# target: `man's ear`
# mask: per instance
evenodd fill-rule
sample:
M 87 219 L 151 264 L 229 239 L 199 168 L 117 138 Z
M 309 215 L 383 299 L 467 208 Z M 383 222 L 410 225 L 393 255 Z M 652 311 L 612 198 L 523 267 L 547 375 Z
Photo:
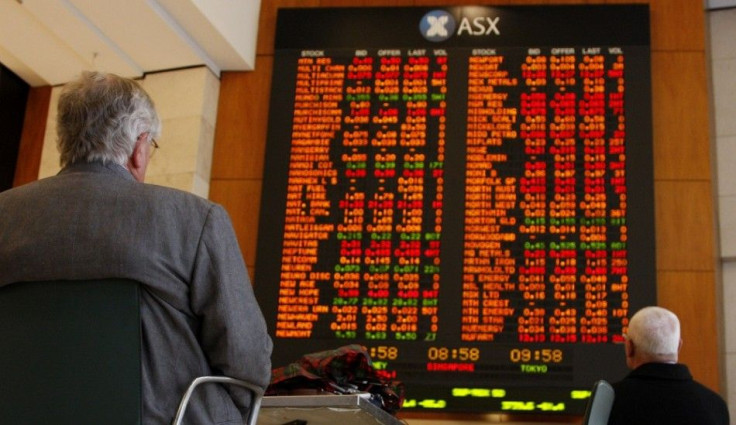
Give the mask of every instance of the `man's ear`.
M 140 182 L 144 181 L 148 160 L 147 142 L 145 133 L 139 137 L 136 142 L 132 153 L 128 160 L 127 168 L 136 180 Z
M 146 156 L 143 147 L 145 143 L 143 138 L 139 138 L 135 145 L 130 159 L 132 163 L 135 167 L 140 167 L 142 163 Z
M 635 345 L 630 339 L 626 339 L 625 342 L 625 349 L 626 357 L 628 358 L 632 358 L 635 354 L 636 350 Z

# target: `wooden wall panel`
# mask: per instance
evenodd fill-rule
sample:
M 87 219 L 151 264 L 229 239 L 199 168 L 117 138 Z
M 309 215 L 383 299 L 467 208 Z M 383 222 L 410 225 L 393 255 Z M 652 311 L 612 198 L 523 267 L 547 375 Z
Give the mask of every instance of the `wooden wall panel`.
M 654 140 L 655 179 L 687 179 L 710 180 L 711 174 L 709 128 L 709 105 L 705 56 L 704 52 L 652 52 L 652 74 L 657 77 L 652 79 L 652 88 Z
M 716 258 L 714 248 L 713 195 L 711 183 L 707 181 L 683 181 L 661 180 L 655 182 L 655 212 L 657 259 L 657 268 L 661 271 L 713 271 L 716 263 Z M 705 283 L 701 282 L 697 285 L 702 288 Z M 708 282 L 709 286 L 714 287 L 714 282 Z M 682 302 L 693 302 L 689 298 Z
M 38 177 L 47 119 L 51 94 L 52 86 L 44 86 L 30 89 L 26 106 L 24 122 L 19 149 L 13 184 L 14 187 L 37 180 Z
M 254 277 L 253 271 L 255 267 L 256 253 L 256 245 L 259 217 L 260 203 L 262 186 L 260 180 L 242 180 L 212 180 L 210 188 L 210 199 L 223 205 L 230 215 L 246 264 L 251 272 L 251 277 Z
M 718 348 L 718 330 L 716 309 L 702 307 L 715 304 L 718 297 L 712 283 L 716 276 L 711 272 L 668 272 L 659 273 L 659 292 L 658 297 L 660 305 L 673 311 L 681 320 L 683 345 L 680 357 L 680 361 L 688 365 L 694 377 L 705 385 L 714 388 L 719 388 Z
M 650 0 L 651 20 L 651 41 L 652 49 L 656 51 L 662 50 L 673 51 L 704 51 L 706 40 L 704 28 L 705 21 L 703 0 Z
M 651 0 L 604 0 L 603 3 L 608 4 L 649 4 Z
M 352 7 L 390 7 L 411 6 L 415 5 L 414 0 L 351 0 L 350 5 Z M 320 7 L 342 7 L 346 6 L 346 2 L 343 0 L 320 0 Z
M 230 123 L 226 126 L 216 125 L 211 180 L 228 179 L 262 179 L 270 96 L 272 56 L 258 56 L 256 69 L 252 72 L 243 73 L 237 72 L 222 72 L 217 119 L 218 123 Z

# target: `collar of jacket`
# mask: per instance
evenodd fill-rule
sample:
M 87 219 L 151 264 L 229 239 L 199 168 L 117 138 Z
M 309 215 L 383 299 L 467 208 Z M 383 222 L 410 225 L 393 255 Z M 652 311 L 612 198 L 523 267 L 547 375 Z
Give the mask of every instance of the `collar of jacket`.
M 683 364 L 655 363 L 647 363 L 640 366 L 631 372 L 629 376 L 633 378 L 649 379 L 654 378 L 658 379 L 681 380 L 693 380 L 692 376 L 687 366 Z
M 109 162 L 104 164 L 102 161 L 96 161 L 92 162 L 79 162 L 71 164 L 64 168 L 59 173 L 59 175 L 74 173 L 97 173 L 117 175 L 118 176 L 130 180 L 135 180 L 132 174 L 124 167 L 118 164 Z

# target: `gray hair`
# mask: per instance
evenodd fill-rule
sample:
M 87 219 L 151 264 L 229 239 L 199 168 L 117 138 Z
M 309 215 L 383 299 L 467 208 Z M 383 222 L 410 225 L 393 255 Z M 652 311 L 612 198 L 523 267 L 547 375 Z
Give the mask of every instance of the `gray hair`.
M 632 317 L 629 324 L 628 335 L 639 351 L 648 358 L 660 361 L 676 361 L 680 344 L 680 322 L 675 314 L 664 308 L 652 306 L 641 309 Z
M 152 101 L 148 95 L 137 82 L 116 75 L 96 72 L 84 72 L 80 78 L 67 84 L 59 98 L 57 122 L 57 146 L 61 156 L 60 161 L 62 167 L 78 162 L 91 162 L 95 161 L 110 162 L 125 165 L 132 154 L 137 138 L 144 133 L 149 133 L 149 139 L 159 137 L 161 125 Z

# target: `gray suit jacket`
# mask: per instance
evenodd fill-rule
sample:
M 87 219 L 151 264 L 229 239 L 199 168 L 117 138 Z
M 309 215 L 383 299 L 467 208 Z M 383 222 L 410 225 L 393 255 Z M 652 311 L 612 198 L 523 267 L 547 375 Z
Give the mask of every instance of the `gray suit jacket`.
M 0 286 L 16 282 L 71 279 L 128 278 L 142 282 L 143 382 L 143 424 L 170 424 L 179 400 L 191 379 L 201 375 L 222 374 L 258 383 L 265 388 L 270 379 L 272 341 L 267 333 L 265 322 L 255 298 L 229 217 L 221 206 L 185 192 L 137 182 L 122 166 L 95 163 L 70 166 L 56 176 L 0 193 Z M 209 384 L 196 391 L 186 417 L 188 424 L 216 424 L 243 423 L 235 401 L 241 393 L 231 389 L 234 397 L 219 385 Z

